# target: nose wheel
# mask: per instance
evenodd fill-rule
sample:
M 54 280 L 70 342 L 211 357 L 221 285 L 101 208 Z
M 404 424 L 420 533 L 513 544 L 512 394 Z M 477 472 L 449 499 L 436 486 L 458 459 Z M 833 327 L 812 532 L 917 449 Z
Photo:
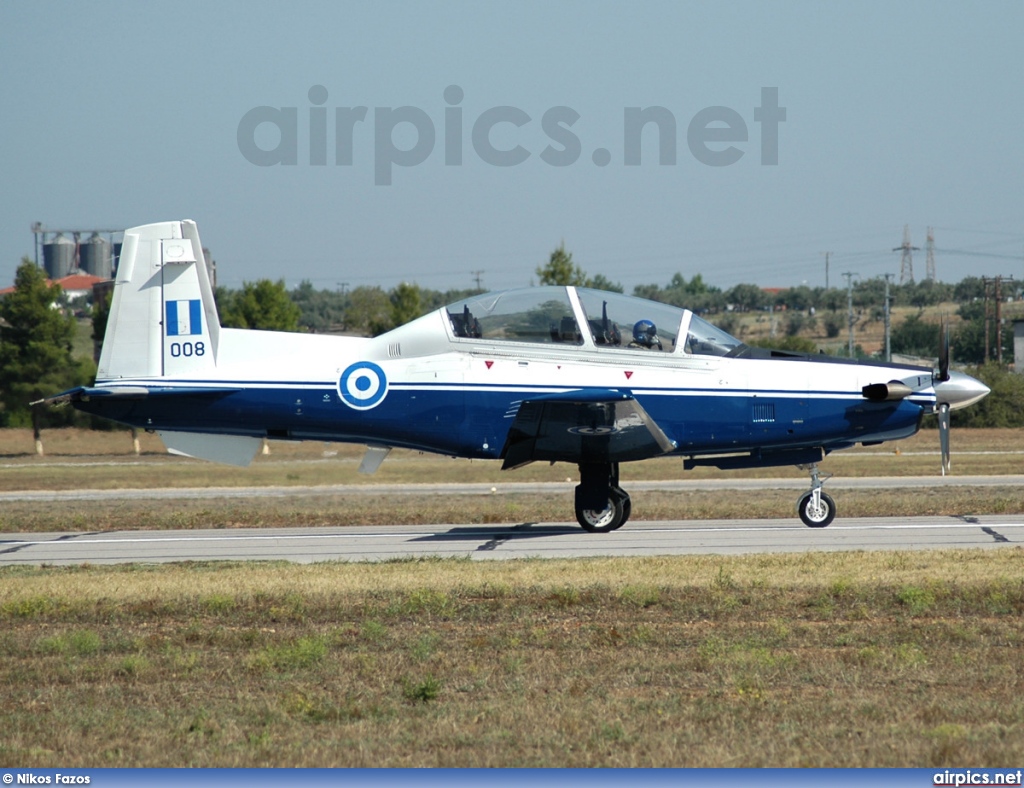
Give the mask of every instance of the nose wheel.
M 822 475 L 816 464 L 809 466 L 812 485 L 811 489 L 800 496 L 797 505 L 797 510 L 801 520 L 807 527 L 818 528 L 826 527 L 835 519 L 836 507 L 834 500 L 821 489 L 824 481 L 831 478 L 831 474 Z

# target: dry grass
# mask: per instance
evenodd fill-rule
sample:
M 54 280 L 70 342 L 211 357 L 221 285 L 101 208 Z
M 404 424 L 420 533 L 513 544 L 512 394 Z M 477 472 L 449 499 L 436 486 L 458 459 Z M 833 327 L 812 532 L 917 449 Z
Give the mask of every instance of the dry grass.
M 363 565 L 232 565 L 0 570 L 0 765 L 6 766 L 699 766 L 913 766 L 1012 765 L 1024 758 L 1024 595 L 1020 550 L 495 562 L 421 561 Z
M 6 502 L 0 512 L 0 533 L 46 533 L 72 531 L 98 532 L 146 529 L 167 529 L 316 526 L 470 524 L 572 521 L 573 501 L 571 490 L 562 494 L 432 495 L 421 496 L 351 495 L 286 496 L 269 498 L 223 497 L 211 500 L 130 501 Z M 901 490 L 887 491 L 882 495 L 872 490 L 847 490 L 835 494 L 843 517 L 941 515 L 1019 514 L 1024 511 L 1024 494 L 1016 487 L 985 487 Z M 794 518 L 797 493 L 788 489 L 716 492 L 673 492 L 645 491 L 633 496 L 633 520 L 672 520 Z
M 1012 764 L 1024 757 L 1024 584 L 1020 549 L 998 550 L 487 562 L 431 560 L 365 564 L 244 564 L 0 569 L 0 766 L 885 766 L 961 766 L 965 763 Z M 0 531 L 41 531 L 387 523 L 564 521 L 572 508 L 569 491 L 564 494 L 412 497 L 373 495 L 114 502 L 4 503 Z M 55 433 L 46 436 L 48 456 L 39 460 L 15 445 L 30 436 L 0 432 L 2 488 L 213 486 L 355 482 L 359 448 L 275 443 L 272 455 L 244 471 L 168 457 L 148 442 L 137 466 L 125 433 Z M 1022 496 L 1012 488 L 842 492 L 843 514 L 1021 512 Z M 793 516 L 793 491 L 646 494 L 634 496 L 634 518 Z M 540 466 L 500 476 L 496 466 L 401 453 L 370 481 L 562 480 L 575 469 Z M 881 476 L 932 446 L 933 433 L 904 443 L 900 457 L 852 452 L 848 465 Z M 960 449 L 1017 451 L 1016 434 L 960 431 L 953 438 Z M 678 478 L 679 460 L 628 466 L 628 479 Z
M 406 451 L 394 451 L 375 476 L 365 476 L 356 472 L 365 447 L 339 444 L 272 442 L 270 456 L 259 455 L 249 469 L 224 466 L 167 455 L 156 435 L 141 434 L 142 455 L 134 456 L 128 432 L 94 432 L 78 430 L 54 430 L 44 433 L 45 457 L 35 457 L 30 430 L 0 430 L 0 491 L 54 489 L 102 489 L 159 487 L 284 486 L 434 482 L 558 482 L 577 479 L 577 469 L 572 465 L 535 463 L 513 472 L 502 472 L 498 462 L 458 460 Z M 928 430 L 900 443 L 841 451 L 825 459 L 822 469 L 845 477 L 938 475 L 939 464 L 937 432 Z M 954 471 L 959 475 L 999 475 L 1024 473 L 1024 448 L 1020 430 L 953 430 Z M 622 483 L 639 480 L 723 478 L 731 474 L 709 468 L 683 472 L 680 458 L 666 458 L 622 465 Z M 760 478 L 799 477 L 802 473 L 790 467 L 734 472 L 730 475 Z

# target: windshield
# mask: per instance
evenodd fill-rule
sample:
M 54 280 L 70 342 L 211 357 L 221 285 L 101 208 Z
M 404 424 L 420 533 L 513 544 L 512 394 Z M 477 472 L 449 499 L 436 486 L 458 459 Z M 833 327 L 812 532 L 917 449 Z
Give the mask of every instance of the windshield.
M 690 322 L 685 345 L 686 352 L 695 355 L 725 356 L 743 345 L 742 343 L 721 329 L 693 314 Z

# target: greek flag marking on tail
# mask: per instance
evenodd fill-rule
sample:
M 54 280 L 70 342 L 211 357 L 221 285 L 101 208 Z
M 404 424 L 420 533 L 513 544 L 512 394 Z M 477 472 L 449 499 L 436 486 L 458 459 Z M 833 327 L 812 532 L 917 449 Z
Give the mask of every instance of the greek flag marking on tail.
M 167 336 L 199 335 L 203 334 L 202 325 L 201 299 L 166 301 Z

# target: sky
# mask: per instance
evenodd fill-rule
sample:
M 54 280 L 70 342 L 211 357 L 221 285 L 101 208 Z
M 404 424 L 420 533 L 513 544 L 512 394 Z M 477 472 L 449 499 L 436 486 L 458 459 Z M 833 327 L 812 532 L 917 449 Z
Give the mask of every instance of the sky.
M 995 0 L 980 4 L 933 2 L 407 2 L 42 2 L 0 4 L 0 286 L 11 282 L 21 257 L 34 255 L 32 223 L 54 228 L 120 228 L 173 219 L 193 219 L 217 263 L 218 283 L 233 288 L 262 278 L 331 289 L 413 282 L 432 289 L 529 286 L 553 250 L 562 243 L 583 269 L 624 285 L 665 284 L 677 273 L 726 288 L 745 281 L 763 286 L 826 285 L 826 251 L 830 286 L 841 286 L 843 271 L 866 278 L 899 273 L 903 227 L 910 226 L 915 278 L 924 279 L 926 230 L 933 226 L 937 278 L 954 283 L 969 275 L 1024 276 L 1024 2 Z

